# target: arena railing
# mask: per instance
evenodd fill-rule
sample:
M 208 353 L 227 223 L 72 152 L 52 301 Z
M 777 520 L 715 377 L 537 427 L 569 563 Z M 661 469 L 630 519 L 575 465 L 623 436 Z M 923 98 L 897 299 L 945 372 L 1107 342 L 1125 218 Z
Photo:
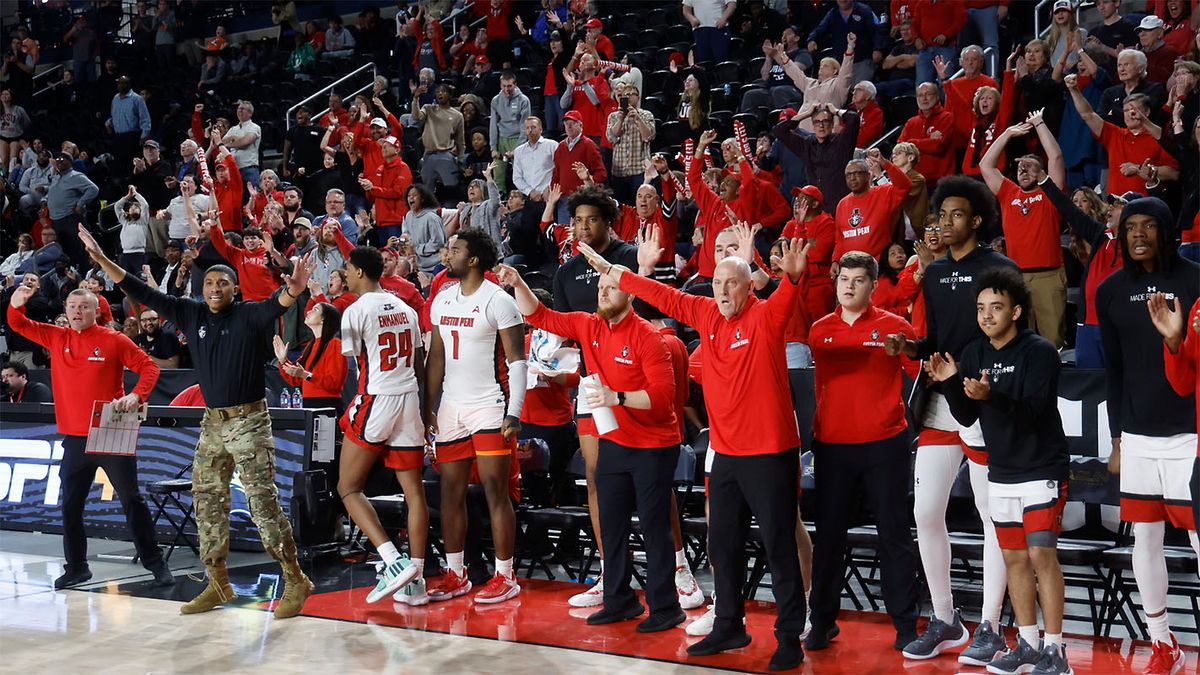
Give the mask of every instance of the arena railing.
M 351 92 L 342 94 L 343 99 L 348 99 L 371 90 L 377 73 L 377 68 L 375 62 L 368 62 L 350 72 L 288 108 L 285 114 L 285 128 L 289 130 L 293 123 L 295 111 L 300 107 L 323 96 L 327 97 L 332 92 L 340 85 L 370 70 L 370 78 L 365 85 Z M 314 119 L 318 118 L 328 112 L 330 108 L 326 107 L 312 115 Z

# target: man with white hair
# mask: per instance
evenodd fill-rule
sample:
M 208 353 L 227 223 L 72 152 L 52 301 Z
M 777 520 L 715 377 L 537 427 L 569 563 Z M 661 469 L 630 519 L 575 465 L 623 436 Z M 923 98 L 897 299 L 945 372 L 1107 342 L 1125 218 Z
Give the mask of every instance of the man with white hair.
M 868 80 L 864 80 L 857 83 L 852 89 L 850 107 L 859 113 L 860 123 L 856 141 L 856 147 L 865 148 L 883 136 L 884 128 L 883 111 L 877 100 L 877 89 L 874 83 Z
M 1165 24 L 1161 18 L 1153 14 L 1147 14 L 1142 19 L 1136 30 L 1139 42 L 1138 47 L 1147 57 L 1147 78 L 1155 82 L 1166 85 L 1173 72 L 1175 63 L 1181 55 L 1177 48 L 1164 42 Z
M 935 61 L 934 66 L 938 76 L 938 83 L 944 90 L 945 108 L 954 118 L 954 125 L 960 137 L 966 139 L 971 137 L 976 119 L 972 105 L 975 94 L 981 87 L 988 86 L 999 89 L 996 80 L 982 72 L 984 63 L 984 51 L 977 45 L 969 45 L 960 52 L 959 63 L 964 73 L 961 77 L 949 79 L 953 73 L 945 61 Z
M 260 176 L 259 167 L 259 149 L 262 135 L 261 128 L 252 121 L 254 107 L 251 102 L 243 100 L 238 102 L 236 114 L 239 123 L 232 126 L 221 141 L 228 146 L 243 180 L 254 185 L 258 185 Z
M 1116 74 L 1118 83 L 1103 90 L 1097 111 L 1104 120 L 1120 127 L 1125 127 L 1123 105 L 1127 97 L 1132 94 L 1145 94 L 1150 100 L 1151 120 L 1161 126 L 1166 122 L 1166 116 L 1162 109 L 1166 96 L 1163 85 L 1146 78 L 1148 60 L 1146 54 L 1135 49 L 1122 49 L 1117 56 Z

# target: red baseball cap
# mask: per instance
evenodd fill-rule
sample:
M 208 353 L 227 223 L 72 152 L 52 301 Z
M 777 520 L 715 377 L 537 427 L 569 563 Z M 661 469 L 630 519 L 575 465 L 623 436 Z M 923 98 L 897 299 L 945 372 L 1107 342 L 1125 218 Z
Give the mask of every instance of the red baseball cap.
M 597 18 L 592 17 L 584 25 L 585 29 L 598 28 L 602 28 L 602 22 Z
M 789 107 L 780 111 L 779 118 L 780 122 L 786 121 L 790 119 L 795 116 L 797 112 L 794 108 Z
M 490 61 L 486 55 L 480 55 L 475 58 L 475 65 L 489 65 Z
M 583 123 L 583 121 L 581 113 L 575 110 L 570 110 L 564 114 L 563 119 L 566 120 L 572 120 L 576 122 Z
M 794 187 L 791 192 L 793 196 L 803 195 L 814 200 L 819 204 L 823 204 L 823 195 L 819 188 L 813 185 L 807 185 L 803 187 Z

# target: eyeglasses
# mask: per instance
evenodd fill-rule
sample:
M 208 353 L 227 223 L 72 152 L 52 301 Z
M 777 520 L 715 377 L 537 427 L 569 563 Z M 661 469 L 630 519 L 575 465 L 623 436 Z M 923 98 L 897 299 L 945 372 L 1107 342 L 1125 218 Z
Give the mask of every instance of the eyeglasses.
M 845 172 L 846 177 L 852 176 L 866 174 L 870 173 L 866 170 L 857 170 L 853 171 L 849 171 Z
M 832 125 L 832 118 L 817 119 L 813 118 L 812 123 L 814 126 L 819 125 Z

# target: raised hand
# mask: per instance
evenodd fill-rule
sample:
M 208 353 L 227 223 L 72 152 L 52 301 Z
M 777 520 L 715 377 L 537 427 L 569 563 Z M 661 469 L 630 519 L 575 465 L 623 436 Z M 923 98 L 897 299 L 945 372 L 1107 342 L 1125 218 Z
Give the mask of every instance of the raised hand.
M 940 54 L 934 58 L 933 64 L 937 73 L 939 80 L 946 80 L 949 64 Z
M 801 279 L 806 271 L 809 251 L 811 249 L 812 243 L 803 239 L 796 238 L 790 240 L 784 239 L 780 242 L 782 253 L 779 263 L 780 269 L 794 279 Z
M 1079 88 L 1078 83 L 1078 75 L 1074 74 L 1071 74 L 1064 77 L 1064 85 L 1070 90 L 1074 90 L 1078 91 Z
M 661 258 L 664 250 L 660 244 L 660 228 L 656 225 L 651 224 L 640 229 L 638 235 L 637 258 L 639 269 L 652 269 Z
M 506 264 L 501 264 L 494 270 L 502 286 L 507 288 L 516 286 L 523 283 L 519 273 L 512 267 Z
M 284 342 L 280 336 L 276 335 L 273 339 L 272 346 L 277 359 L 280 364 L 284 364 L 288 362 L 287 351 L 288 344 Z
M 1044 120 L 1043 119 L 1045 109 L 1044 108 L 1031 112 L 1026 119 L 1025 123 L 1033 127 L 1035 127 Z
M 1027 122 L 1023 122 L 1010 126 L 1004 133 L 1012 137 L 1018 137 L 1025 136 L 1033 130 L 1033 125 Z
M 943 354 L 937 353 L 933 353 L 925 363 L 924 368 L 931 379 L 936 382 L 942 382 L 947 381 L 954 377 L 958 372 L 958 367 L 952 356 L 948 353 Z
M 923 239 L 917 239 L 914 243 L 914 249 L 918 259 L 919 270 L 923 272 L 934 259 L 933 253 Z
M 81 241 L 86 251 L 93 261 L 100 263 L 108 260 L 102 249 L 91 234 L 82 223 L 78 227 L 78 233 Z
M 1173 353 L 1177 352 L 1184 335 L 1185 327 L 1185 317 L 1178 297 L 1173 298 L 1173 304 L 1168 304 L 1165 294 L 1159 292 L 1151 295 L 1147 301 L 1147 306 L 1152 323 Z
M 568 68 L 563 68 L 563 74 L 564 80 L 567 86 L 572 87 L 574 86 L 576 80 L 574 76 Z
M 10 300 L 10 306 L 16 308 L 23 306 L 36 291 L 32 287 L 22 284 L 16 287 Z
M 697 146 L 697 151 L 699 154 L 699 149 L 713 142 L 717 137 L 717 131 L 709 129 L 703 132 L 699 138 Z
M 985 370 L 980 379 L 964 378 L 964 389 L 967 396 L 972 399 L 982 401 L 990 398 L 990 385 L 987 372 Z
M 571 167 L 574 172 L 580 181 L 587 182 L 591 177 L 589 169 L 581 162 L 574 162 Z
M 737 249 L 729 254 L 731 255 L 740 258 L 748 263 L 754 263 L 754 230 L 744 221 L 739 221 L 730 229 L 735 238 Z
M 610 263 L 597 252 L 585 243 L 581 242 L 578 245 L 578 251 L 593 268 L 602 274 L 609 274 L 613 276 L 614 280 L 619 280 L 621 275 L 628 269 L 623 266 Z

